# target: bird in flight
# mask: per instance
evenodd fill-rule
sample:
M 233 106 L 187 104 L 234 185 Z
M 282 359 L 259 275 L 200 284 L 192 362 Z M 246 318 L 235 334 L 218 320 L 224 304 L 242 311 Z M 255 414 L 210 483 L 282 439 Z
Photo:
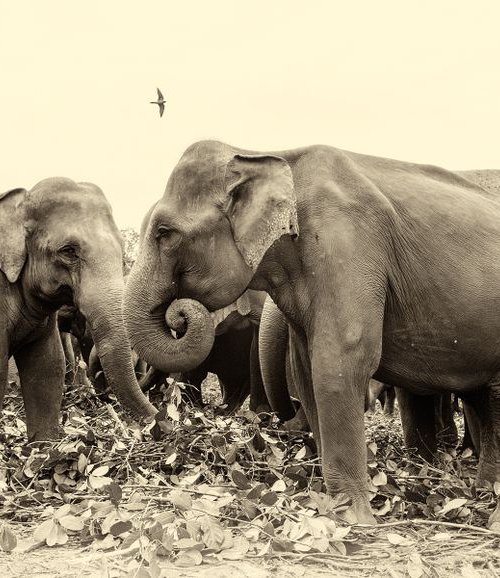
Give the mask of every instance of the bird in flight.
M 166 101 L 161 92 L 159 88 L 157 88 L 158 97 L 158 101 L 152 101 L 149 103 L 154 104 L 155 104 L 159 106 L 159 111 L 160 117 L 162 116 L 165 108 L 165 105 Z

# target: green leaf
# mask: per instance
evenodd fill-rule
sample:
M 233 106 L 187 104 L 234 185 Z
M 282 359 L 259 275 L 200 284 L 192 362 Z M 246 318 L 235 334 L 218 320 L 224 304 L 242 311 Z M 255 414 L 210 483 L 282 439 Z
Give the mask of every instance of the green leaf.
M 192 501 L 190 495 L 186 492 L 179 490 L 173 490 L 168 494 L 168 498 L 172 504 L 180 510 L 183 511 L 191 510 L 192 506 Z
M 46 541 L 52 530 L 53 526 L 56 525 L 53 519 L 49 519 L 44 521 L 41 525 L 36 528 L 34 532 L 34 539 L 38 542 L 46 542 Z
M 110 501 L 116 506 L 119 504 L 122 498 L 122 490 L 119 484 L 115 482 L 111 482 L 106 488 L 106 490 L 109 496 Z
M 180 553 L 177 558 L 175 562 L 176 566 L 187 567 L 201 565 L 203 560 L 203 557 L 201 553 L 198 549 L 190 549 Z
M 133 526 L 131 521 L 129 520 L 127 521 L 118 521 L 111 525 L 110 530 L 110 534 L 111 534 L 116 537 L 117 537 L 131 530 Z
M 396 545 L 406 546 L 414 544 L 413 540 L 409 539 L 406 537 L 396 533 L 388 533 L 387 535 L 387 539 L 391 544 Z
M 442 509 L 437 513 L 442 514 L 444 514 L 449 512 L 452 510 L 457 509 L 462 507 L 466 504 L 468 500 L 465 498 L 455 498 L 446 503 Z
M 231 471 L 231 477 L 236 486 L 240 489 L 244 490 L 248 489 L 252 486 L 251 485 L 248 479 L 242 471 L 235 469 Z
M 259 483 L 251 489 L 248 493 L 246 497 L 251 500 L 255 500 L 259 498 L 266 487 L 267 486 L 263 483 Z
M 84 527 L 84 519 L 80 518 L 73 515 L 67 515 L 59 519 L 59 522 L 62 527 L 68 530 L 75 531 L 81 531 Z
M 275 492 L 271 491 L 262 495 L 260 499 L 265 505 L 269 506 L 273 506 L 278 500 L 278 496 Z
M 15 535 L 5 524 L 0 527 L 0 547 L 3 551 L 7 552 L 11 552 L 17 545 L 17 539 Z
M 54 546 L 60 544 L 60 545 L 65 544 L 68 540 L 68 536 L 64 528 L 61 527 L 58 523 L 54 522 L 54 523 L 50 530 L 49 534 L 46 539 L 47 546 Z

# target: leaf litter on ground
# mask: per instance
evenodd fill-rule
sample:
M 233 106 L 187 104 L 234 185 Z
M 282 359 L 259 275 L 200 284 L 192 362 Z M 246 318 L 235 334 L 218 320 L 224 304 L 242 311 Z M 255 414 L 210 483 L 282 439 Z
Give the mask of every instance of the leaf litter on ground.
M 437 464 L 427 464 L 404 448 L 398 421 L 378 413 L 366 417 L 368 468 L 372 507 L 380 523 L 375 527 L 355 525 L 346 496 L 326 494 L 310 434 L 285 431 L 273 417 L 263 420 L 248 410 L 233 416 L 222 415 L 215 404 L 201 410 L 180 402 L 183 386 L 171 380 L 155 393 L 157 405 L 166 408 L 160 424 L 141 429 L 123 415 L 118 405 L 100 404 L 89 391 L 73 390 L 66 394 L 63 423 L 66 437 L 50 444 L 26 446 L 21 399 L 12 391 L 2 418 L 2 460 L 0 466 L 1 501 L 0 548 L 7 553 L 20 549 L 15 532 L 20 526 L 30 525 L 32 540 L 25 548 L 78 544 L 89 552 L 100 551 L 127 561 L 129 575 L 161 576 L 168 564 L 185 568 L 235 561 L 293 560 L 355 576 L 395 573 L 412 576 L 463 575 L 467 569 L 486 576 L 499 566 L 500 535 L 485 529 L 485 523 L 495 500 L 492 491 L 475 489 L 473 482 L 477 465 L 472 453 L 446 450 Z

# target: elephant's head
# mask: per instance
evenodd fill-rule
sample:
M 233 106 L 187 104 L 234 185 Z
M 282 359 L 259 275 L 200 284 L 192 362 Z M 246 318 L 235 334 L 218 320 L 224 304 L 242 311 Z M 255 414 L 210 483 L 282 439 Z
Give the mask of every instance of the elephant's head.
M 0 268 L 10 282 L 21 287 L 28 315 L 41 317 L 55 311 L 64 304 L 75 304 L 86 318 L 108 381 L 122 404 L 137 417 L 154 416 L 155 410 L 141 391 L 135 378 L 131 358 L 131 352 L 122 313 L 123 282 L 121 237 L 113 220 L 110 206 L 99 188 L 89 183 L 76 183 L 66 178 L 52 178 L 41 181 L 31 190 L 17 189 L 0 196 Z
M 281 236 L 298 232 L 292 171 L 286 160 L 276 155 L 247 154 L 221 143 L 209 141 L 195 144 L 186 151 L 169 179 L 164 196 L 147 214 L 143 224 L 138 258 L 131 272 L 125 298 L 125 314 L 133 347 L 143 359 L 165 372 L 185 371 L 198 365 L 210 351 L 213 339 L 213 326 L 208 312 L 228 306 L 239 298 L 249 285 L 267 250 Z M 184 334 L 180 339 L 173 339 L 171 329 L 182 330 Z

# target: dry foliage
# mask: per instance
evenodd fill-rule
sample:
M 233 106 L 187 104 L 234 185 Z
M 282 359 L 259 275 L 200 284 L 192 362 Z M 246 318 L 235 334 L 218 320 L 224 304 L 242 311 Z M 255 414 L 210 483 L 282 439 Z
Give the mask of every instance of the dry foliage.
M 249 410 L 228 418 L 214 404 L 202 410 L 181 404 L 182 384 L 172 382 L 155 393 L 155 403 L 165 408 L 163 421 L 142 430 L 125 419 L 118 406 L 100 402 L 93 393 L 82 389 L 67 392 L 63 413 L 64 439 L 46 446 L 26 446 L 21 400 L 15 388 L 7 398 L 1 426 L 0 498 L 1 502 L 0 547 L 6 552 L 28 552 L 36 548 L 67 544 L 86 548 L 90 560 L 95 550 L 106 552 L 103 576 L 157 577 L 171 575 L 171 566 L 221 565 L 229 561 L 289 560 L 346 576 L 493 576 L 498 572 L 500 535 L 484 528 L 494 501 L 493 491 L 477 491 L 473 484 L 476 462 L 470 453 L 441 452 L 439 464 L 426 464 L 403 448 L 398 418 L 388 418 L 380 413 L 367 417 L 368 465 L 374 510 L 381 524 L 376 527 L 353 526 L 346 497 L 326 495 L 313 445 L 309 434 L 285 432 L 272 418 L 265 424 Z M 17 537 L 25 534 L 28 526 L 30 537 L 18 543 Z

